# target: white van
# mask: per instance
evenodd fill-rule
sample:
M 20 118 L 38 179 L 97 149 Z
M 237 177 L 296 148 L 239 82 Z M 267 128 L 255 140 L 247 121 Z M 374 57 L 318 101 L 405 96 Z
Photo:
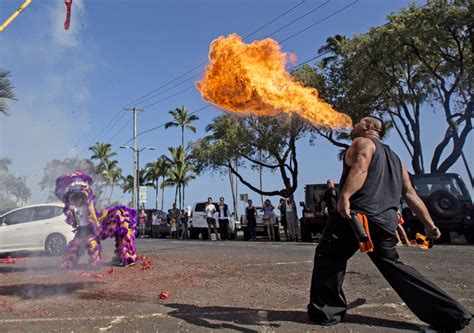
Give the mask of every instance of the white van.
M 189 235 L 190 239 L 198 239 L 200 234 L 202 235 L 202 239 L 206 240 L 209 237 L 208 232 L 208 225 L 206 219 L 206 215 L 205 208 L 208 202 L 198 202 L 193 205 L 190 216 L 188 221 Z M 229 231 L 230 239 L 234 239 L 237 231 L 236 226 L 234 219 L 233 214 L 229 214 L 228 221 L 229 219 Z M 216 212 L 215 216 L 216 222 L 216 227 L 219 228 L 218 218 L 218 214 L 219 208 L 218 203 L 213 203 L 216 208 Z
M 21 251 L 45 251 L 53 255 L 63 254 L 65 246 L 74 238 L 73 228 L 65 222 L 65 216 L 63 213 L 64 204 L 60 203 L 52 203 L 50 204 L 44 204 L 27 206 L 9 211 L 0 215 L 0 253 L 5 253 Z

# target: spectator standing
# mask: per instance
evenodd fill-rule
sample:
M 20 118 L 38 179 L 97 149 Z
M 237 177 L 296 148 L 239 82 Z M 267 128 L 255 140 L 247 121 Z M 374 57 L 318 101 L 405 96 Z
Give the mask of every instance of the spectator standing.
M 256 241 L 256 210 L 252 203 L 252 200 L 248 200 L 248 205 L 245 212 L 246 214 L 247 225 L 249 232 L 250 237 L 249 238 L 250 241 Z
M 216 221 L 215 216 L 216 212 L 216 208 L 212 201 L 212 197 L 209 197 L 205 208 L 206 215 L 206 219 L 208 226 L 208 231 L 209 239 L 213 240 L 212 239 L 211 234 L 213 229 L 216 239 L 218 239 L 218 234 L 216 226 Z
M 145 229 L 147 220 L 147 216 L 143 209 L 140 213 L 139 216 L 139 236 L 140 238 L 144 238 L 145 236 Z
M 285 235 L 285 240 L 288 241 L 288 232 L 286 214 L 286 203 L 284 198 L 280 198 L 280 200 L 278 208 L 280 212 L 280 218 L 281 224 L 283 227 Z
M 267 228 L 267 232 L 269 240 L 272 241 L 276 240 L 274 228 L 275 220 L 275 215 L 274 211 L 275 207 L 271 204 L 271 202 L 268 198 L 264 203 L 263 210 L 264 214 L 262 218 Z
M 181 237 L 179 238 L 183 239 L 187 239 L 188 231 L 188 213 L 184 211 L 186 210 L 181 210 Z
M 289 240 L 292 241 L 297 241 L 298 239 L 298 226 L 296 209 L 296 205 L 294 200 L 292 197 L 287 200 L 286 207 L 286 216 L 288 228 Z
M 335 187 L 334 182 L 330 179 L 328 180 L 327 181 L 327 188 L 325 192 L 324 191 L 323 201 L 321 207 L 321 214 L 330 216 L 329 215 L 337 210 L 337 204 L 339 197 L 339 193 L 337 189 Z M 327 215 L 325 212 L 326 208 L 327 210 Z
M 152 227 L 152 237 L 154 238 L 158 238 L 158 227 L 159 229 L 158 216 L 156 209 L 152 214 L 152 223 L 151 221 Z
M 171 234 L 171 238 L 176 239 L 177 239 L 178 234 L 177 231 L 177 227 L 178 223 L 181 213 L 181 211 L 176 207 L 176 203 L 173 203 L 172 207 L 173 208 L 168 211 L 170 219 L 170 226 Z
M 219 223 L 219 227 L 221 236 L 221 240 L 228 240 L 229 238 L 229 230 L 228 209 L 228 205 L 224 203 L 224 199 L 222 196 L 219 201 L 218 217 Z

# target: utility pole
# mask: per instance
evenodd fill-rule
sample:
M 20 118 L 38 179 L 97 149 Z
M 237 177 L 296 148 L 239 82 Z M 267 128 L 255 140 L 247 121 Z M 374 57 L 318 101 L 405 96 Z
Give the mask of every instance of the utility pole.
M 134 154 L 133 163 L 133 173 L 134 183 L 132 195 L 132 205 L 134 209 L 138 210 L 138 181 L 139 183 L 138 174 L 138 155 L 136 137 L 136 128 L 137 130 L 136 121 L 136 116 L 137 112 L 142 112 L 143 110 L 144 109 L 139 109 L 135 107 L 131 108 L 125 108 L 125 111 L 129 112 L 133 112 L 133 150 Z

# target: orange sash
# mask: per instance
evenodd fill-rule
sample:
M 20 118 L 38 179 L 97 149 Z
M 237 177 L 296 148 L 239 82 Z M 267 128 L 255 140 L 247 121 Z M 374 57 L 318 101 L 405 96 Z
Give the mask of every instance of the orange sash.
M 359 247 L 361 252 L 365 252 L 370 253 L 368 252 L 373 252 L 374 247 L 371 238 L 369 230 L 368 221 L 367 217 L 363 214 L 357 213 L 357 216 L 359 220 L 367 234 L 368 238 L 369 239 L 365 242 L 360 242 L 359 240 Z

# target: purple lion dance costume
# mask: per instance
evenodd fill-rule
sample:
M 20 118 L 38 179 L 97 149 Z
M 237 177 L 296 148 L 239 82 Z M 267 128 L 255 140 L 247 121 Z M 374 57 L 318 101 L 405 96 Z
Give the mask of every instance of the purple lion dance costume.
M 100 213 L 97 213 L 94 201 L 95 197 L 92 190 L 92 178 L 85 174 L 78 172 L 59 177 L 56 181 L 55 195 L 65 204 L 64 212 L 67 223 L 77 229 L 74 239 L 68 243 L 62 265 L 65 268 L 73 268 L 77 263 L 83 250 L 87 249 L 89 256 L 89 263 L 93 268 L 101 265 L 101 247 L 100 240 L 115 237 L 116 245 L 114 262 L 121 265 L 134 265 L 139 258 L 136 252 L 135 239 L 138 229 L 136 223 L 136 210 L 123 206 L 117 206 L 103 209 Z

